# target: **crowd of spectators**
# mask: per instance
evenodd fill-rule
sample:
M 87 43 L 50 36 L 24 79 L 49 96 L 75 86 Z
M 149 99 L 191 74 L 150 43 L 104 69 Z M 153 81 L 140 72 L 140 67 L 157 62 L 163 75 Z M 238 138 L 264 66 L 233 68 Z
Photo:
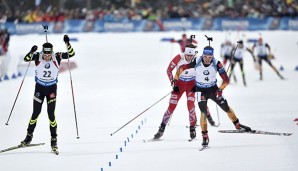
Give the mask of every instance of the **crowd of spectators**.
M 61 8 L 49 5 L 46 6 L 41 3 L 39 6 L 23 10 L 25 9 L 19 10 L 16 5 L 15 10 L 1 10 L 0 15 L 0 23 L 10 22 L 19 23 L 28 23 L 45 21 L 50 22 L 62 21 L 69 19 L 85 19 L 91 21 L 99 20 L 106 21 L 140 20 L 145 19 L 153 20 L 175 18 L 206 18 L 223 17 L 240 18 L 238 17 L 247 18 L 262 18 L 270 16 L 279 17 L 289 16 L 290 17 L 298 17 L 298 0 L 259 0 L 255 1 L 249 0 L 213 0 L 209 1 L 199 0 L 184 0 L 183 3 L 178 3 L 172 4 L 167 1 L 160 1 L 153 4 L 144 3 L 142 0 L 138 0 L 133 8 L 132 6 L 122 7 L 111 4 L 107 6 L 92 6 L 90 9 L 86 7 L 68 9 L 67 7 Z

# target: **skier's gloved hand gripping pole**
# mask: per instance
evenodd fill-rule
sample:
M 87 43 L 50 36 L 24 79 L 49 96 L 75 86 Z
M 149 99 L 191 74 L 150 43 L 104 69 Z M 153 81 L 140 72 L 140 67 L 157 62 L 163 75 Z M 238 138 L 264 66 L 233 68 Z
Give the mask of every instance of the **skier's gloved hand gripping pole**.
M 70 78 L 70 81 L 72 93 L 73 105 L 74 109 L 75 121 L 76 125 L 77 139 L 81 138 L 79 137 L 78 126 L 77 119 L 76 110 L 75 103 L 74 94 L 73 85 L 71 72 L 70 65 L 69 54 L 68 56 L 68 66 Z M 64 35 L 63 40 L 65 42 L 67 51 L 67 54 L 71 52 L 68 51 L 69 41 L 70 40 L 68 36 L 68 35 Z
M 24 75 L 20 86 L 16 97 L 14 102 L 10 113 L 7 121 L 7 122 L 4 124 L 9 125 L 8 123 L 12 114 L 13 110 L 15 105 L 21 89 L 24 82 L 25 78 L 27 74 L 27 72 L 31 63 L 33 55 L 36 51 L 38 47 L 35 45 L 31 48 L 30 53 L 29 55 L 30 59 L 29 61 Z M 46 42 L 47 40 L 47 34 L 48 26 L 44 25 L 42 25 L 44 29 L 44 31 L 46 34 Z
M 152 107 L 158 103 L 170 94 L 171 94 L 172 91 L 170 92 L 164 96 L 159 100 L 149 107 L 143 111 L 135 117 L 121 127 L 114 132 L 110 134 L 112 136 L 120 130 L 126 126 L 134 120 L 140 116 Z

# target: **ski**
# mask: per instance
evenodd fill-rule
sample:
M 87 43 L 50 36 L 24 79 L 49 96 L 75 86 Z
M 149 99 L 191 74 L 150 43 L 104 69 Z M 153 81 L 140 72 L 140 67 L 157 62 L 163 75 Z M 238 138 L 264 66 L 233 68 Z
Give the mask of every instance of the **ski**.
M 241 133 L 256 134 L 271 135 L 285 136 L 289 136 L 293 134 L 292 133 L 276 132 L 265 131 L 259 130 L 253 130 L 248 132 L 243 130 L 220 130 L 217 132 L 224 133 Z
M 31 147 L 44 145 L 46 143 L 39 143 L 35 144 L 31 144 L 25 145 L 25 146 L 21 144 L 16 146 L 14 146 L 1 150 L 0 153 L 6 152 L 9 151 L 18 149 L 23 148 Z
M 212 125 L 208 124 L 212 127 L 219 127 L 220 125 L 220 123 Z M 190 126 L 186 126 L 186 128 L 190 128 Z M 200 126 L 201 125 L 196 125 L 196 127 Z
M 192 138 L 187 141 L 191 142 L 197 138 Z
M 197 124 L 196 123 L 195 127 L 201 126 Z M 190 128 L 190 126 L 186 126 L 186 128 Z
M 199 151 L 203 151 L 210 148 L 210 146 L 202 146 L 199 150 Z
M 163 139 L 156 139 L 153 138 L 149 139 L 146 140 L 145 138 L 143 141 L 145 143 L 150 142 L 161 141 Z

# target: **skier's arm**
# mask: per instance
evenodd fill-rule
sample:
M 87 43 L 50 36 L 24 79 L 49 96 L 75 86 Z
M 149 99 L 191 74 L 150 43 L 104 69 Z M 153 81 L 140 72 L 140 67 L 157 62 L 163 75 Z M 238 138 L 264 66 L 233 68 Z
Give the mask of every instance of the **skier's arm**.
M 256 44 L 254 44 L 251 49 L 251 50 L 254 54 L 254 50 L 256 46 Z
M 221 62 L 219 61 L 218 60 L 217 66 L 217 70 L 219 74 L 223 81 L 222 83 L 219 87 L 220 90 L 223 90 L 229 83 L 229 78 L 226 71 L 225 70 Z
M 170 42 L 172 43 L 176 43 L 178 41 L 174 39 L 171 39 Z
M 271 49 L 269 45 L 270 44 L 265 43 L 265 45 L 268 49 L 270 55 L 271 53 Z
M 256 59 L 253 53 L 253 51 L 248 48 L 245 49 L 251 54 L 251 55 L 254 61 L 255 63 L 256 61 Z
M 179 54 L 175 56 L 170 63 L 167 68 L 167 74 L 170 81 L 171 83 L 173 80 L 173 76 L 172 71 L 174 70 L 181 59 L 181 58 L 180 54 Z
M 60 52 L 61 54 L 61 59 L 67 59 L 73 57 L 75 55 L 75 51 L 74 50 L 70 44 L 69 42 L 67 43 L 65 44 L 67 44 L 67 48 L 68 52 Z
M 57 60 L 66 59 L 73 57 L 75 55 L 75 51 L 74 50 L 69 42 L 69 38 L 68 35 L 64 35 L 63 40 L 65 43 L 67 47 L 67 51 L 69 52 L 59 52 L 55 54 L 57 59 Z

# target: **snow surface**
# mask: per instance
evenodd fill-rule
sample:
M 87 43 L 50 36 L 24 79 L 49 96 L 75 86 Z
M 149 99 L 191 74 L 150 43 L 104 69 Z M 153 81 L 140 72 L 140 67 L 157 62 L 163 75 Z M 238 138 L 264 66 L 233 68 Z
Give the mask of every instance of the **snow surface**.
M 20 149 L 0 154 L 0 170 L 61 171 L 59 170 L 86 171 L 141 171 L 163 170 L 180 171 L 197 170 L 212 171 L 235 170 L 258 171 L 293 171 L 298 169 L 298 124 L 292 120 L 298 117 L 298 72 L 294 68 L 298 66 L 297 47 L 297 32 L 287 31 L 262 32 L 263 39 L 270 44 L 276 57 L 272 62 L 277 68 L 284 67 L 281 73 L 287 79 L 282 82 L 268 65 L 264 63 L 264 81 L 258 81 L 258 72 L 254 68 L 249 52 L 245 54 L 245 71 L 247 79 L 247 87 L 243 86 L 238 65 L 235 69 L 238 82 L 233 81 L 224 91 L 224 95 L 242 123 L 256 129 L 279 132 L 290 132 L 294 134 L 288 137 L 264 135 L 242 134 L 224 134 L 216 132 L 221 129 L 234 129 L 233 125 L 224 112 L 219 108 L 220 127 L 209 127 L 210 144 L 211 148 L 200 152 L 201 140 L 200 127 L 197 128 L 197 139 L 189 143 L 188 116 L 185 96 L 182 97 L 164 134 L 161 141 L 144 143 L 143 140 L 151 139 L 157 131 L 164 113 L 168 106 L 169 95 L 164 99 L 142 114 L 144 110 L 148 108 L 171 91 L 170 84 L 166 74 L 166 69 L 170 61 L 180 50 L 179 45 L 159 41 L 163 38 L 173 37 L 177 39 L 181 37 L 182 32 L 138 33 L 104 33 L 68 34 L 72 38 L 78 38 L 79 42 L 71 42 L 76 54 L 71 60 L 76 62 L 78 67 L 71 71 L 73 83 L 79 133 L 80 139 L 76 139 L 76 127 L 69 72 L 59 73 L 58 94 L 56 109 L 56 118 L 58 125 L 58 143 L 60 155 L 56 156 L 50 152 L 50 135 L 45 103 L 35 130 L 33 143 L 46 142 L 44 146 Z M 34 77 L 28 74 L 25 79 L 8 125 L 5 125 L 22 81 L 23 77 L 0 82 L 1 104 L 0 123 L 0 148 L 3 149 L 18 144 L 25 138 L 27 126 L 32 112 L 32 101 L 34 89 Z M 9 49 L 12 58 L 9 68 L 9 74 L 16 73 L 19 61 L 31 48 L 35 43 L 40 49 L 45 40 L 45 35 L 24 35 L 22 36 L 12 36 Z M 211 45 L 216 49 L 215 54 L 219 60 L 219 48 L 227 34 L 223 32 L 208 32 L 188 31 L 187 35 L 194 34 L 199 42 L 198 47 L 199 54 L 207 43 L 204 34 L 214 39 Z M 48 40 L 53 43 L 55 52 L 66 51 L 62 34 L 48 34 Z M 231 32 L 233 42 L 242 39 L 258 38 L 260 32 Z M 214 118 L 217 122 L 216 106 L 211 100 L 208 104 Z M 140 114 L 141 115 L 112 136 L 111 134 Z

